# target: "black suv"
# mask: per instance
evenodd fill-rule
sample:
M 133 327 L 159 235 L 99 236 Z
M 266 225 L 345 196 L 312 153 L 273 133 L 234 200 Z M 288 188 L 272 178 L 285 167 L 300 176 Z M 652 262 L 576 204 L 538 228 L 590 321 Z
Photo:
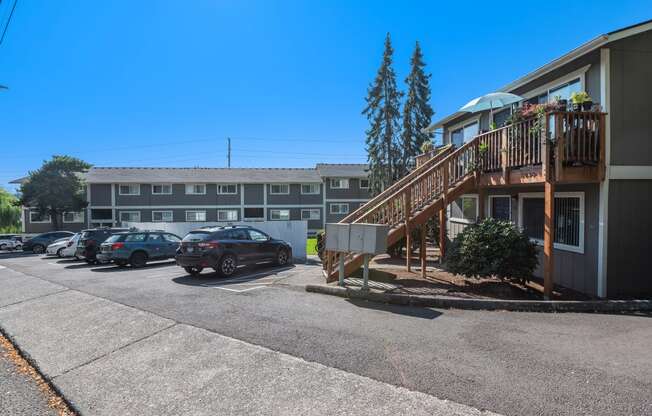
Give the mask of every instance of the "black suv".
M 31 238 L 23 243 L 23 251 L 31 251 L 36 254 L 44 253 L 48 245 L 61 238 L 72 237 L 74 233 L 66 231 L 54 231 L 37 235 Z
M 290 244 L 284 241 L 273 238 L 261 231 L 247 226 L 233 226 L 231 227 L 207 227 L 192 231 L 184 237 L 175 257 L 178 265 L 184 268 L 186 272 L 192 275 L 198 275 L 203 269 L 208 267 L 212 268 L 221 275 L 227 277 L 232 275 L 240 265 L 271 261 L 279 265 L 286 265 L 292 260 L 292 248 Z
M 98 262 L 96 256 L 99 250 L 100 244 L 112 235 L 117 233 L 131 231 L 126 228 L 119 228 L 101 227 L 103 228 L 98 228 L 83 230 L 80 237 L 75 255 L 77 258 L 84 258 L 87 263 L 93 264 Z

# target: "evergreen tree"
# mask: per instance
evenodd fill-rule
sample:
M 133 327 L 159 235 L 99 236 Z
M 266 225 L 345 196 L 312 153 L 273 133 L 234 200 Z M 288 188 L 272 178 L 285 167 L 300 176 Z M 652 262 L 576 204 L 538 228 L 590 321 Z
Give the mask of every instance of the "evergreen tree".
M 389 32 L 385 40 L 385 47 L 382 62 L 375 79 L 369 86 L 366 99 L 367 104 L 362 113 L 367 116 L 370 126 L 366 132 L 366 141 L 370 174 L 370 186 L 373 195 L 377 194 L 390 185 L 401 176 L 402 155 L 400 149 L 400 100 L 403 94 L 397 89 L 396 76 L 392 66 L 392 59 L 393 51 Z
M 407 173 L 407 164 L 410 158 L 415 156 L 421 152 L 421 147 L 424 142 L 430 141 L 432 137 L 432 133 L 423 133 L 422 129 L 430 125 L 432 116 L 434 113 L 429 103 L 431 92 L 429 83 L 431 75 L 424 72 L 425 64 L 419 42 L 417 40 L 411 60 L 411 68 L 410 73 L 405 81 L 408 87 L 407 98 L 403 110 L 403 121 L 401 141 L 402 149 L 402 158 L 403 162 L 402 169 L 403 174 Z

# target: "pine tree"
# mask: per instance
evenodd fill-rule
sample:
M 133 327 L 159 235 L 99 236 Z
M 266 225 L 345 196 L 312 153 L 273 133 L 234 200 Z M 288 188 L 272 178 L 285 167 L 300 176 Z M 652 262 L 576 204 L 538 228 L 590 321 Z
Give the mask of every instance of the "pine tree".
M 400 101 L 403 93 L 398 90 L 395 73 L 392 67 L 392 59 L 393 51 L 389 32 L 385 40 L 385 47 L 382 62 L 375 79 L 369 86 L 366 99 L 367 105 L 362 113 L 367 116 L 370 126 L 366 132 L 366 141 L 370 174 L 370 185 L 373 195 L 377 194 L 390 185 L 401 176 L 401 154 L 399 141 L 400 137 Z
M 405 81 L 408 88 L 407 99 L 403 109 L 403 120 L 401 140 L 403 165 L 401 166 L 403 174 L 407 173 L 408 166 L 407 166 L 409 159 L 420 153 L 421 145 L 432 138 L 432 133 L 423 133 L 422 129 L 428 126 L 434 113 L 429 103 L 431 92 L 429 83 L 431 75 L 424 72 L 425 64 L 419 42 L 417 40 L 411 60 L 411 71 Z

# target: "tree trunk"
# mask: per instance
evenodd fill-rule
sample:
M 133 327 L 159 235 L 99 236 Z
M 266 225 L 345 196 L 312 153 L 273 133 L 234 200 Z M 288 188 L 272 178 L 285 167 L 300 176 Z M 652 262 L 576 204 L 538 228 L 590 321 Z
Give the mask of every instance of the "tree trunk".
M 58 212 L 54 211 L 53 211 L 51 212 L 50 213 L 51 219 L 54 230 L 57 231 L 59 230 L 59 221 Z

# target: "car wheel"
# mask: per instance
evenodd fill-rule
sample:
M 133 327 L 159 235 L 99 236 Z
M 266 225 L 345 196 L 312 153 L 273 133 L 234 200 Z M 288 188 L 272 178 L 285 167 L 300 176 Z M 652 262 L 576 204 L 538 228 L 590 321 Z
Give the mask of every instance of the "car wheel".
M 129 261 L 133 268 L 140 268 L 145 266 L 147 262 L 147 255 L 143 252 L 138 251 L 132 254 Z
M 287 250 L 282 248 L 280 248 L 277 254 L 276 263 L 281 266 L 288 264 L 289 259 L 289 255 Z
M 0 250 L 5 250 L 7 248 L 6 244 L 0 244 Z
M 43 245 L 37 244 L 33 246 L 32 251 L 35 254 L 41 254 L 45 251 L 45 247 Z
M 56 255 L 60 258 L 64 257 L 62 253 L 64 248 L 61 248 L 57 250 Z
M 218 269 L 218 273 L 225 277 L 231 276 L 235 272 L 237 268 L 237 264 L 235 256 L 230 254 L 226 254 L 221 258 Z
M 184 267 L 184 270 L 189 274 L 193 276 L 195 276 L 199 275 L 202 271 L 203 269 L 200 267 Z

